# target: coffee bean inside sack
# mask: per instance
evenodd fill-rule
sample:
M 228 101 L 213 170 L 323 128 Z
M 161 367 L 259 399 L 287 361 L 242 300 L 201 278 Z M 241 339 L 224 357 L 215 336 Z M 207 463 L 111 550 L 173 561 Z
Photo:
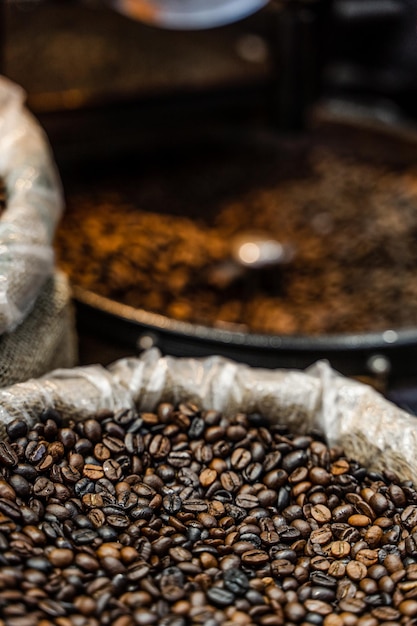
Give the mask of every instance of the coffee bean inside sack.
M 346 458 L 339 447 L 329 448 L 318 434 L 293 436 L 281 426 L 268 424 L 259 414 L 225 416 L 214 410 L 202 411 L 186 402 L 175 406 L 163 402 L 151 413 L 101 411 L 81 422 L 64 423 L 56 411 L 45 412 L 30 430 L 20 418 L 7 425 L 8 439 L 0 443 L 0 626 L 127 626 L 157 624 L 162 626 L 303 625 L 344 626 L 413 625 L 417 619 L 417 493 L 410 482 L 400 483 L 393 472 L 375 473 Z

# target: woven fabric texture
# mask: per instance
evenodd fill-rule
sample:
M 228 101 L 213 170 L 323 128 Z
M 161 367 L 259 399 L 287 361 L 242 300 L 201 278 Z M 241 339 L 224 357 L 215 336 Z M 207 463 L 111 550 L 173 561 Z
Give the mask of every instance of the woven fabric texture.
M 43 286 L 32 310 L 21 324 L 12 332 L 3 334 L 0 338 L 0 386 L 3 387 L 35 377 L 39 377 L 53 369 L 63 367 L 72 367 L 77 362 L 77 346 L 74 314 L 70 289 L 66 276 L 57 271 Z

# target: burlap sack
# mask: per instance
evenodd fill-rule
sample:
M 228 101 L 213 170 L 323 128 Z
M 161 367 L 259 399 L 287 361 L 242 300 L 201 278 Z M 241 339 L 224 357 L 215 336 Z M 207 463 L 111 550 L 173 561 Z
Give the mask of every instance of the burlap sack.
M 163 357 L 154 349 L 137 358 L 121 359 L 108 368 L 93 366 L 57 370 L 42 378 L 13 386 L 0 391 L 0 435 L 4 436 L 6 423 L 17 417 L 22 417 L 32 424 L 43 411 L 49 408 L 59 409 L 66 419 L 80 419 L 100 409 L 135 408 L 140 411 L 153 410 L 159 401 L 189 400 L 206 409 L 214 408 L 229 414 L 238 411 L 263 413 L 272 422 L 286 423 L 293 432 L 304 433 L 314 428 L 322 431 L 331 445 L 341 444 L 348 455 L 368 467 L 380 470 L 388 468 L 396 472 L 401 479 L 417 481 L 417 420 L 386 400 L 371 387 L 344 377 L 335 372 L 323 361 L 306 371 L 270 370 L 249 367 L 218 356 L 198 359 Z
M 6 208 L 0 216 L 0 334 L 14 330 L 25 318 L 32 308 L 45 282 L 52 275 L 54 264 L 52 242 L 56 226 L 63 210 L 63 199 L 60 182 L 46 136 L 38 123 L 24 107 L 24 94 L 23 89 L 0 76 L 0 175 L 6 186 Z
M 66 368 L 74 366 L 77 361 L 77 342 L 75 326 L 75 319 L 68 280 L 64 274 L 56 272 L 46 283 L 42 288 L 33 308 L 24 321 L 11 333 L 4 333 L 0 338 L 0 387 L 8 386 L 31 378 L 40 376 L 56 368 Z
M 24 107 L 24 92 L 16 85 L 0 76 L 0 176 L 6 187 L 6 208 L 0 216 L 0 387 L 5 386 L 44 374 L 57 367 L 70 367 L 76 363 L 76 343 L 74 319 L 68 282 L 64 275 L 54 272 L 53 235 L 63 207 L 63 200 L 59 179 L 47 140 L 40 126 Z

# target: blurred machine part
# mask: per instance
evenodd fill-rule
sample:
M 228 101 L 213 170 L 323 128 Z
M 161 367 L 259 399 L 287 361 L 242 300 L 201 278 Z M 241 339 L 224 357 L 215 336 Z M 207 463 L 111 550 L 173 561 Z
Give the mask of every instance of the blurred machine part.
M 417 2 L 413 0 L 334 0 L 332 11 L 334 28 L 331 32 L 324 83 L 329 94 L 371 103 L 385 103 L 387 107 L 397 107 L 401 113 L 413 118 L 417 118 Z
M 7 0 L 0 5 L 2 72 L 23 86 L 28 91 L 28 103 L 48 132 L 68 192 L 83 184 L 83 175 L 90 164 L 134 154 L 139 168 L 151 152 L 163 159 L 181 141 L 191 158 L 198 158 L 196 138 L 202 129 L 209 134 L 211 127 L 233 130 L 233 137 L 254 128 L 289 141 L 302 134 L 313 108 L 352 118 L 344 131 L 349 139 L 354 132 L 361 146 L 385 146 L 384 155 L 391 159 L 398 141 L 407 154 L 415 154 L 415 141 L 401 142 L 408 132 L 404 120 L 417 118 L 417 0 L 271 0 L 255 13 L 228 25 L 199 30 L 179 30 L 155 28 L 113 10 L 105 0 Z M 168 353 L 179 349 L 183 354 L 204 350 L 272 366 L 304 366 L 318 358 L 328 357 L 341 371 L 399 377 L 414 374 L 417 350 L 417 329 L 400 334 L 390 327 L 382 333 L 351 336 L 342 342 L 326 338 L 262 336 L 258 343 L 250 333 L 236 334 L 203 328 L 200 335 L 190 324 L 184 332 L 175 325 L 158 328 L 147 320 L 132 330 L 128 320 L 120 318 L 116 328 L 114 310 L 102 311 L 107 332 L 116 331 L 119 343 L 135 338 L 136 347 L 160 346 Z M 374 143 L 360 123 L 364 117 L 393 127 L 394 136 L 382 136 Z M 97 326 L 97 306 L 87 304 L 91 317 L 89 331 Z
M 7 0 L 1 4 L 1 33 L 2 72 L 26 88 L 34 108 L 39 111 L 75 108 L 100 102 L 138 100 L 151 96 L 214 90 L 239 86 L 283 85 L 290 90 L 287 67 L 294 79 L 302 64 L 312 69 L 318 53 L 322 64 L 320 95 L 373 100 L 388 99 L 415 117 L 417 87 L 416 0 L 229 0 L 217 0 L 209 3 L 198 0 L 166 1 L 130 0 Z M 192 31 L 171 32 L 145 25 L 113 11 L 110 7 L 112 2 L 129 2 L 129 11 L 146 22 L 168 22 L 160 11 L 151 16 L 145 7 L 170 7 L 172 16 L 181 5 L 184 15 L 198 15 L 204 5 L 213 17 L 208 23 L 212 26 L 225 21 L 221 16 L 228 9 L 228 21 L 248 16 L 228 26 Z M 317 74 L 313 71 L 310 80 L 318 82 Z
M 232 23 L 249 15 L 260 9 L 269 0 L 213 0 L 209 2 L 205 0 L 107 0 L 114 8 L 132 18 L 158 27 L 178 29 L 205 29 Z

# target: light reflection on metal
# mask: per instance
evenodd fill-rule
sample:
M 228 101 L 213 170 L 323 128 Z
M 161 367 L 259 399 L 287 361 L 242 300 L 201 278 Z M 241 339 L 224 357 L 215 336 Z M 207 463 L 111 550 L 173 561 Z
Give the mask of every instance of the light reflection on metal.
M 118 11 L 125 14 L 134 19 L 156 26 L 169 29 L 187 30 L 211 28 L 235 22 L 246 17 L 262 8 L 270 0 L 109 0 L 110 4 Z
M 235 45 L 237 53 L 241 59 L 249 63 L 264 63 L 267 61 L 269 54 L 268 44 L 266 40 L 257 34 L 247 33 L 239 37 Z
M 234 260 L 238 263 L 246 267 L 257 268 L 272 266 L 290 262 L 293 258 L 294 254 L 294 250 L 292 246 L 284 244 L 274 239 L 270 239 L 265 235 L 259 235 L 250 233 L 240 235 L 234 240 L 232 252 Z

